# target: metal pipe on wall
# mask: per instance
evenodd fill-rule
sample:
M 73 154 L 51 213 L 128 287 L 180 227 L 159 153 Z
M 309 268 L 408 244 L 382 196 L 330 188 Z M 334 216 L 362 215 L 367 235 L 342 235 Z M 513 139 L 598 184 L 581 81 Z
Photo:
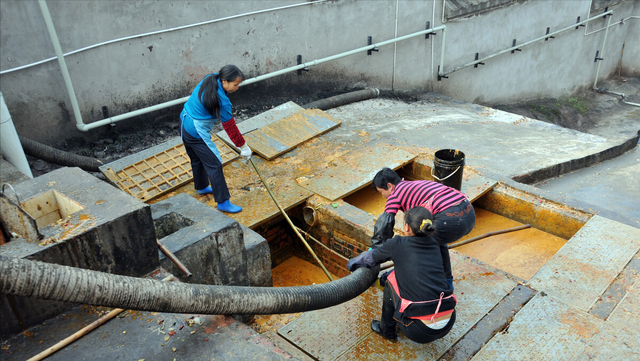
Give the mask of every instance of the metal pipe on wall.
M 602 47 L 600 51 L 600 56 L 601 58 L 604 54 L 605 47 L 608 33 L 612 16 L 609 16 L 608 19 L 603 41 Z M 593 89 L 596 89 L 596 87 L 600 70 L 600 67 L 602 59 L 600 58 L 601 59 L 596 58 L 596 61 L 598 61 L 595 79 L 593 87 Z
M 239 86 L 244 86 L 281 75 L 341 58 L 370 50 L 379 47 L 401 41 L 433 32 L 443 30 L 443 35 L 441 57 L 441 62 L 444 56 L 444 42 L 445 38 L 444 33 L 446 26 L 441 26 L 424 30 L 370 45 L 334 55 L 300 64 L 273 72 L 248 79 L 242 82 Z M 78 125 L 78 130 L 85 131 L 126 119 L 184 103 L 188 100 L 189 96 L 133 111 L 87 124 Z
M 442 57 L 443 59 L 444 54 L 442 54 L 441 62 L 441 66 L 439 74 L 440 76 L 444 76 L 468 67 L 478 64 L 495 57 L 507 53 L 509 53 L 513 50 L 519 49 L 524 47 L 549 38 L 566 31 L 574 29 L 578 26 L 600 18 L 606 16 L 610 15 L 614 12 L 610 9 L 609 11 L 581 21 L 561 29 L 542 36 L 518 45 L 510 47 L 480 59 L 475 60 L 447 71 L 444 71 L 443 62 Z
M 329 1 L 330 0 L 312 0 L 312 1 L 266 9 L 253 11 L 205 21 L 161 30 L 123 37 L 95 44 L 71 51 L 63 54 L 64 56 L 68 56 L 105 45 L 133 39 L 170 32 L 213 23 L 229 20 L 242 17 L 291 8 Z M 14 68 L 0 71 L 0 75 L 28 68 L 55 60 L 58 57 L 52 57 L 46 59 Z
M 63 77 L 71 102 L 72 108 L 76 122 L 76 126 L 80 129 L 83 125 L 82 119 L 78 103 L 68 70 L 64 56 L 62 52 L 61 48 L 46 1 L 44 0 L 38 0 L 45 22 L 48 31 L 56 54 Z

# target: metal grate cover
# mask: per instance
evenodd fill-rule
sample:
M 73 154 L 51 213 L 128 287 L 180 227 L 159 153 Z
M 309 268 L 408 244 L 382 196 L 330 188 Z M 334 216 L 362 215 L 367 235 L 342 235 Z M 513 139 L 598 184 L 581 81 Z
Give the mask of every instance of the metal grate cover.
M 170 141 L 160 145 L 161 149 L 151 148 L 157 151 L 140 160 L 139 156 L 132 160 L 131 156 L 124 158 L 130 160 L 127 164 L 123 165 L 121 159 L 119 168 L 115 162 L 101 168 L 103 173 L 114 185 L 133 196 L 145 202 L 149 200 L 172 190 L 192 180 L 192 175 L 190 161 L 182 142 Z M 212 139 L 218 148 L 221 156 L 223 165 L 237 158 L 238 154 L 216 136 L 212 134 Z

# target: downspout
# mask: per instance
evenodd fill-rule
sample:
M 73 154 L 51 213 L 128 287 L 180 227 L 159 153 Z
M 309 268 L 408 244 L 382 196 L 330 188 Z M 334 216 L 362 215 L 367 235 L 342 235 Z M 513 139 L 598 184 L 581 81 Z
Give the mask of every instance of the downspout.
M 603 42 L 599 57 L 596 57 L 596 61 L 598 61 L 597 69 L 594 82 L 593 89 L 597 89 L 596 86 L 597 85 L 600 68 L 601 63 L 604 53 L 607 37 L 609 29 L 612 16 L 613 15 L 610 15 L 606 18 L 608 18 L 607 24 L 603 40 Z
M 3 96 L 0 91 L 0 152 L 6 159 L 10 163 L 21 172 L 31 178 L 34 178 L 30 168 L 11 117 Z
M 79 108 L 78 103 L 66 63 L 53 23 L 49 10 L 47 6 L 46 0 L 38 0 L 53 46 L 56 54 L 63 77 L 70 99 L 74 116 L 76 121 L 76 125 L 79 130 L 84 131 L 86 126 L 83 122 Z
M 394 43 L 393 61 L 392 82 L 391 87 L 392 91 L 395 91 L 395 80 L 396 72 L 397 50 L 397 43 Z M 397 37 L 398 25 L 398 16 L 399 0 L 396 0 L 395 17 L 395 19 L 394 38 Z
M 623 103 L 626 104 L 638 107 L 640 107 L 640 104 L 638 103 L 629 102 L 625 100 L 625 94 L 623 93 L 614 92 L 604 88 L 600 89 L 597 88 L 598 79 L 599 75 L 601 59 L 597 59 L 598 61 L 597 69 L 593 87 L 593 91 L 594 90 L 604 93 L 620 96 Z M 607 25 L 605 29 L 605 33 L 601 50 L 599 57 L 602 58 L 604 53 L 605 46 L 612 16 L 609 15 Z

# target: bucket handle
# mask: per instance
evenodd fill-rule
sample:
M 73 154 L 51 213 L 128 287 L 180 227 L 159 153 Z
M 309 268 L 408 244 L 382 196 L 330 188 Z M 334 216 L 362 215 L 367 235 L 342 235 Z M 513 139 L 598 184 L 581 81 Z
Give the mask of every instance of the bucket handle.
M 435 179 L 439 181 L 443 181 L 449 178 L 454 174 L 460 169 L 460 166 L 458 166 L 455 171 L 450 174 L 447 176 L 443 178 L 438 178 L 433 172 L 433 168 L 431 168 L 431 176 Z

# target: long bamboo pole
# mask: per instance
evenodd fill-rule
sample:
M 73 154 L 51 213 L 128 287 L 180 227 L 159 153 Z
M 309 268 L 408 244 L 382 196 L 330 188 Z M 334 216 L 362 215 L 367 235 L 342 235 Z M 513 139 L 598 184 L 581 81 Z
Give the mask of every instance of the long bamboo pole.
M 258 175 L 265 187 L 271 197 L 289 224 L 297 235 L 302 241 L 329 279 L 330 281 L 334 281 L 332 277 L 315 253 L 306 241 L 302 235 L 298 232 L 298 228 L 294 225 L 284 210 L 275 197 L 267 183 L 262 176 L 254 162 L 251 158 L 249 160 Z
M 97 320 L 85 327 L 63 340 L 51 347 L 27 360 L 28 361 L 37 361 L 42 360 L 47 357 L 82 337 L 88 333 L 114 317 L 121 313 L 125 309 L 118 308 L 111 311 Z

